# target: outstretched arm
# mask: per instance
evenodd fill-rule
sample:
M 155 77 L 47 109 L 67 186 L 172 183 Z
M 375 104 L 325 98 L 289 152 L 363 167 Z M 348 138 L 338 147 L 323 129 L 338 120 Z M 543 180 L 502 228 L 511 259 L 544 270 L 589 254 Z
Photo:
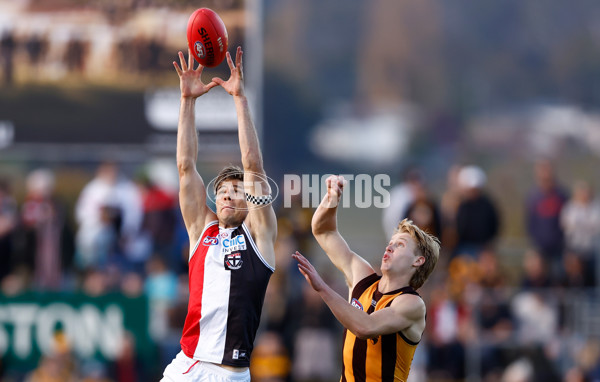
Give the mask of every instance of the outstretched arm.
M 321 247 L 326 253 L 332 262 L 344 275 L 347 285 L 352 289 L 358 281 L 375 272 L 368 262 L 350 249 L 347 243 L 337 230 L 337 208 L 346 182 L 343 176 L 338 176 L 332 175 L 326 180 L 327 192 L 313 216 L 311 224 L 313 234 Z
M 424 327 L 425 305 L 419 297 L 412 295 L 400 296 L 395 298 L 389 308 L 379 310 L 370 314 L 354 307 L 325 283 L 310 262 L 298 252 L 291 256 L 298 261 L 298 268 L 312 288 L 317 291 L 334 315 L 342 325 L 361 339 L 373 338 L 387 334 L 410 330 L 414 325 L 419 338 Z
M 187 231 L 192 245 L 197 241 L 206 223 L 212 220 L 216 220 L 216 215 L 206 206 L 206 192 L 204 183 L 196 168 L 196 163 L 198 152 L 198 139 L 195 124 L 195 104 L 196 98 L 204 94 L 217 85 L 214 81 L 205 85 L 200 78 L 204 67 L 200 65 L 195 70 L 192 54 L 188 51 L 188 62 L 186 63 L 183 53 L 179 51 L 179 59 L 181 67 L 174 60 L 173 64 L 180 79 L 181 100 L 177 139 L 177 164 L 180 182 L 180 189 L 179 193 L 180 205 Z
M 227 92 L 233 96 L 238 119 L 238 132 L 242 163 L 244 171 L 244 191 L 248 194 L 255 197 L 268 196 L 271 192 L 263 166 L 263 161 L 256 129 L 251 117 L 249 105 L 245 93 L 243 78 L 243 51 L 239 46 L 236 51 L 235 65 L 228 51 L 226 55 L 227 62 L 231 71 L 230 78 L 226 81 L 218 77 L 213 78 L 213 82 L 223 87 Z M 265 205 L 248 202 L 249 212 L 247 222 L 249 228 L 262 254 L 270 265 L 275 266 L 275 256 L 273 246 L 277 232 L 276 216 L 270 203 Z

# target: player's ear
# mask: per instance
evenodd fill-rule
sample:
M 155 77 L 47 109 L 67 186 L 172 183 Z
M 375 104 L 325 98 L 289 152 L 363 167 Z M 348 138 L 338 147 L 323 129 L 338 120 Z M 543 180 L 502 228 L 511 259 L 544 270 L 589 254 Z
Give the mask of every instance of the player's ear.
M 412 264 L 415 266 L 421 266 L 425 263 L 425 259 L 426 260 L 424 256 L 418 256 L 414 263 Z

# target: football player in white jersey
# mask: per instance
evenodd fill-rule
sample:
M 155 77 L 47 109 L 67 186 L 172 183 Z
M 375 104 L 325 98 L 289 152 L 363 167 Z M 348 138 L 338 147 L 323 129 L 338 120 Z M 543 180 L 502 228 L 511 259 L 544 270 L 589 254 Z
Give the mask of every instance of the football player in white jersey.
M 204 83 L 201 78 L 203 67 L 194 68 L 195 62 L 189 51 L 187 63 L 183 53 L 179 51 L 179 63 L 173 62 L 180 80 L 181 100 L 177 140 L 177 163 L 180 181 L 180 205 L 190 242 L 190 302 L 182 339 L 182 350 L 165 370 L 162 381 L 250 381 L 248 365 L 268 279 L 275 267 L 274 244 L 277 232 L 276 217 L 271 204 L 272 200 L 257 136 L 244 90 L 242 62 L 243 51 L 238 46 L 234 63 L 228 51 L 227 60 L 231 73 L 228 81 L 214 77 L 210 83 Z M 197 170 L 198 138 L 195 126 L 195 100 L 216 86 L 220 86 L 233 96 L 238 120 L 238 133 L 243 171 L 229 166 L 215 180 L 216 213 L 207 206 L 205 183 Z M 233 317 L 249 309 L 248 318 L 243 320 Z M 215 298 L 213 293 L 224 294 L 223 298 Z M 241 272 L 255 272 L 240 277 Z M 220 287 L 207 295 L 215 285 Z M 251 268 L 247 262 L 254 262 Z

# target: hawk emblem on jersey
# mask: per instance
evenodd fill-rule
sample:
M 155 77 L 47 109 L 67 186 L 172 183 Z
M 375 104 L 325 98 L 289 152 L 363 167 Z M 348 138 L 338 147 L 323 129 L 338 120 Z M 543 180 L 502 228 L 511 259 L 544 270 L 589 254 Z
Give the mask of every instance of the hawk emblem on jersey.
M 241 256 L 241 253 L 232 253 L 234 254 L 229 254 L 225 256 L 224 261 L 225 269 L 228 270 L 236 270 L 241 268 L 243 263 Z
M 351 302 L 351 305 L 363 311 L 364 311 L 362 304 L 357 300 L 359 299 L 353 298 Z

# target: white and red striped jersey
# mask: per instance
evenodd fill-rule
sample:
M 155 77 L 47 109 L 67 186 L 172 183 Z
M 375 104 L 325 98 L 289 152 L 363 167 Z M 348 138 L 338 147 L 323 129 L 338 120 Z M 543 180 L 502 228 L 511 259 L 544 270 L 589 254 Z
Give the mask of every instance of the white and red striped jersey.
M 245 223 L 236 228 L 221 228 L 216 220 L 206 226 L 197 243 L 190 252 L 189 267 L 189 287 L 190 295 L 187 315 L 181 340 L 182 350 L 188 357 L 205 362 L 241 367 L 249 366 L 250 356 L 259 322 L 266 289 L 270 277 L 274 270 L 264 259 L 253 240 Z

